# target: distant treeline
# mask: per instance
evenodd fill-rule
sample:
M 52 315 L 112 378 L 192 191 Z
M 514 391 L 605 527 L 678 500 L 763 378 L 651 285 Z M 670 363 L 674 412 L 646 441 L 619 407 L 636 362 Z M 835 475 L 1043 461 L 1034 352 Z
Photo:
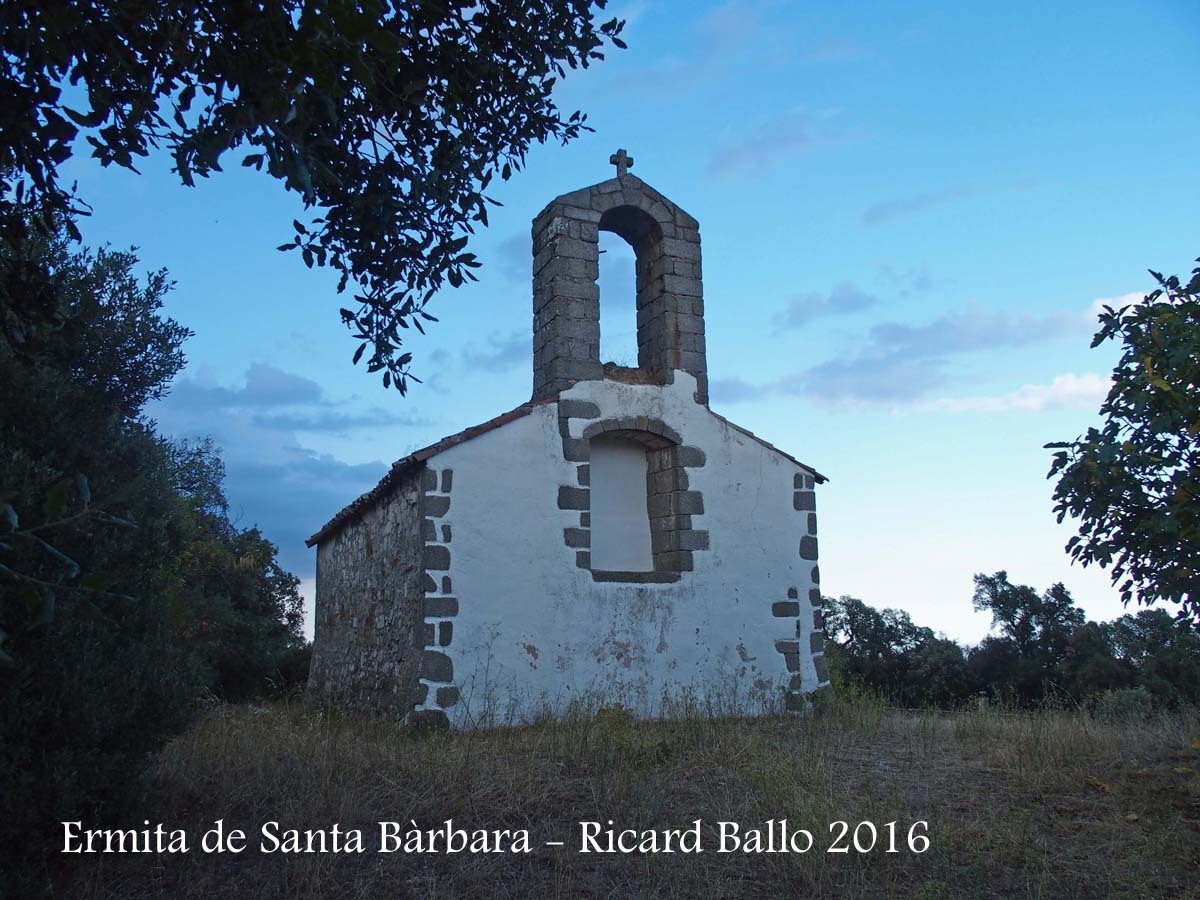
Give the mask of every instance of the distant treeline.
M 42 233 L 30 221 L 7 218 L 0 248 L 0 823 L 0 858 L 28 864 L 7 872 L 0 894 L 31 896 L 49 892 L 48 863 L 63 820 L 79 819 L 98 824 L 118 818 L 140 773 L 169 737 L 187 727 L 206 699 L 237 701 L 277 694 L 307 676 L 298 580 L 276 562 L 276 548 L 257 531 L 233 524 L 222 489 L 223 465 L 211 441 L 179 442 L 162 437 L 143 413 L 147 401 L 162 396 L 185 362 L 181 347 L 190 332 L 160 312 L 170 284 L 163 272 L 140 278 L 132 252 L 84 252 L 59 230 Z M 13 304 L 12 285 L 39 285 L 37 303 Z
M 1072 705 L 1094 708 L 1169 708 L 1200 702 L 1200 636 L 1191 620 L 1175 617 L 1161 608 L 1144 609 L 1109 622 L 1089 622 L 1061 583 L 1040 594 L 1032 587 L 1010 583 L 1006 572 L 975 576 L 974 608 L 991 613 L 998 633 L 969 648 L 914 623 L 908 613 L 893 609 L 878 610 L 853 597 L 823 598 L 829 664 L 839 679 L 876 690 L 897 706 L 954 708 L 981 696 L 1015 706 Z

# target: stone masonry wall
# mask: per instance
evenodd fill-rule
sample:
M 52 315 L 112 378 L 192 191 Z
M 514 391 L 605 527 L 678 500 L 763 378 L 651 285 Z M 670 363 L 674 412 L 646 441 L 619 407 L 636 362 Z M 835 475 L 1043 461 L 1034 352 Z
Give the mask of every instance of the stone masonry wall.
M 393 490 L 366 510 L 360 518 L 343 526 L 320 543 L 317 554 L 315 645 L 307 691 L 308 701 L 381 714 L 405 716 L 417 700 L 418 668 L 422 659 L 421 627 L 425 544 L 421 535 L 421 470 L 401 479 Z

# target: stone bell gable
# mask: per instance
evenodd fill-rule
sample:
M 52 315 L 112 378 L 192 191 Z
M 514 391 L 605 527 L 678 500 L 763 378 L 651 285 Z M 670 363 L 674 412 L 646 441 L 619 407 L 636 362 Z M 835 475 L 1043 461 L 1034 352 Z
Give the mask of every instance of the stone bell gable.
M 709 409 L 699 235 L 697 221 L 628 170 L 633 161 L 622 150 L 612 157 L 618 177 L 555 198 L 533 221 L 533 396 L 528 402 L 399 460 L 375 489 L 350 504 L 308 540 L 317 550 L 316 638 L 308 691 L 310 700 L 459 728 L 503 724 L 599 705 L 621 705 L 645 716 L 669 715 L 689 698 L 731 713 L 803 708 L 810 693 L 828 685 L 820 607 L 815 487 L 825 480 L 816 470 Z M 613 231 L 631 244 L 637 257 L 638 367 L 623 367 L 599 360 L 598 231 Z
M 558 394 L 578 381 L 601 379 L 605 371 L 599 358 L 600 328 L 598 233 L 603 230 L 620 236 L 633 248 L 636 258 L 636 290 L 638 367 L 624 375 L 645 378 L 645 383 L 668 384 L 677 370 L 689 372 L 697 381 L 696 402 L 707 403 L 707 372 L 702 285 L 700 237 L 697 220 L 634 175 L 626 174 L 555 198 L 533 221 L 533 399 L 540 399 Z

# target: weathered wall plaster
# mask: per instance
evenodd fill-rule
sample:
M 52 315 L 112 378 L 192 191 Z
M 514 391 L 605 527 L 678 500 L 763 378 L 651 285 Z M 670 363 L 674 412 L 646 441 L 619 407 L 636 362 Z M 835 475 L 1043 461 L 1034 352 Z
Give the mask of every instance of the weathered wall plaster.
M 658 419 L 677 432 L 684 445 L 704 449 L 704 466 L 688 470 L 692 488 L 703 496 L 703 511 L 692 515 L 693 527 L 707 531 L 707 552 L 694 553 L 692 567 L 665 584 L 597 581 L 562 538 L 565 530 L 579 527 L 586 510 L 560 508 L 560 487 L 578 485 L 580 461 L 564 459 L 557 405 L 536 406 L 529 415 L 440 453 L 433 462 L 454 471 L 454 501 L 443 522 L 453 528 L 454 546 L 449 572 L 459 604 L 453 642 L 441 650 L 452 660 L 457 696 L 447 709 L 428 693 L 419 711 L 445 710 L 457 726 L 523 721 L 546 710 L 562 712 L 577 698 L 622 704 L 648 716 L 662 712 L 663 698 L 691 690 L 718 702 L 747 709 L 818 689 L 825 680 L 820 633 L 810 605 L 798 602 L 817 591 L 814 535 L 810 533 L 812 473 L 733 427 L 695 402 L 696 380 L 678 371 L 674 383 L 663 386 L 585 380 L 564 393 L 560 401 L 592 403 L 599 419 L 628 415 Z M 580 438 L 593 419 L 567 418 L 568 438 Z

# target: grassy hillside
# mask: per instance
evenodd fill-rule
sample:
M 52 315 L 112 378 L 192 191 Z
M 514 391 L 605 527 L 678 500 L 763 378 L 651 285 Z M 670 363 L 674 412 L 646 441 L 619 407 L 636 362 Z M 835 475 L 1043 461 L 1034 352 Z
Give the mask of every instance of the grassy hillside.
M 141 817 L 188 831 L 192 849 L 184 855 L 98 855 L 70 857 L 63 894 L 88 898 L 272 897 L 303 898 L 450 897 L 1196 897 L 1200 847 L 1200 755 L 1195 714 L 1164 716 L 1136 723 L 1100 722 L 1078 712 L 1015 713 L 987 706 L 953 714 L 888 710 L 871 698 L 842 697 L 808 717 L 640 722 L 610 711 L 569 722 L 471 734 L 412 734 L 395 725 L 308 714 L 297 708 L 218 707 L 163 752 L 146 786 Z M 434 829 L 449 818 L 464 829 L 528 829 L 533 852 L 484 854 L 377 853 L 380 820 Z M 701 819 L 702 854 L 579 854 L 581 820 L 623 829 L 686 829 Z M 814 833 L 814 849 L 806 853 L 718 853 L 718 822 L 731 820 L 749 828 L 783 818 Z M 284 828 L 361 828 L 366 853 L 266 854 L 259 852 L 260 826 L 270 820 Z M 831 854 L 830 822 L 875 822 L 880 846 L 867 853 Z M 204 855 L 195 844 L 216 818 L 248 832 L 247 850 L 239 855 Z M 909 853 L 907 831 L 916 820 L 928 821 L 929 850 Z M 889 821 L 896 821 L 898 853 L 885 853 Z

